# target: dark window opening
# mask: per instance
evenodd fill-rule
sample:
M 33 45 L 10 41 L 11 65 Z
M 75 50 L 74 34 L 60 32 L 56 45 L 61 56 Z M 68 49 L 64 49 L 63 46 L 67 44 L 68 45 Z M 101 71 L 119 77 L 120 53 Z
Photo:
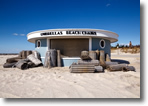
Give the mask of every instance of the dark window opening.
M 37 42 L 37 47 L 41 47 L 41 41 L 39 39 Z
M 105 41 L 102 39 L 100 42 L 100 47 L 103 48 L 105 47 Z

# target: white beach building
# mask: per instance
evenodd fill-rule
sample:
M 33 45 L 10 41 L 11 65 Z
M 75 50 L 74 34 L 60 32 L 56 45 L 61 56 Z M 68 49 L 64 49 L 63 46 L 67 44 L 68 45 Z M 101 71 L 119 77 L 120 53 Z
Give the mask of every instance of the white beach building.
M 48 29 L 50 30 L 45 30 L 35 31 L 28 34 L 27 37 L 28 41 L 32 43 L 35 43 L 35 50 L 36 50 L 40 53 L 42 61 L 44 64 L 45 55 L 47 50 L 52 49 L 60 50 L 62 57 L 62 66 L 70 66 L 73 62 L 77 62 L 80 58 L 81 51 L 85 50 L 89 51 L 98 50 L 104 50 L 104 52 L 109 54 L 110 57 L 111 45 L 111 43 L 118 41 L 118 34 L 117 34 L 113 32 L 104 30 L 96 29 Z

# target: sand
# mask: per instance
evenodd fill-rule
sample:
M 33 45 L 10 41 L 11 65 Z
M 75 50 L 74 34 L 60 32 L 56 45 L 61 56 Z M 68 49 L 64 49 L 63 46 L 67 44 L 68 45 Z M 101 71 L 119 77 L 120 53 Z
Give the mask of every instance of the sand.
M 43 68 L 44 67 L 31 68 L 27 70 L 22 70 L 15 68 L 3 68 L 3 65 L 8 57 L 14 57 L 16 56 L 8 55 L 0 55 L 0 97 L 3 98 L 140 98 L 140 54 L 122 54 L 118 55 L 115 53 L 113 54 L 112 55 L 112 59 L 117 59 L 126 60 L 130 62 L 130 65 L 134 66 L 136 68 L 136 72 L 128 71 L 130 72 L 109 72 L 105 69 L 105 73 L 70 73 L 68 67 L 57 67 L 49 69 Z

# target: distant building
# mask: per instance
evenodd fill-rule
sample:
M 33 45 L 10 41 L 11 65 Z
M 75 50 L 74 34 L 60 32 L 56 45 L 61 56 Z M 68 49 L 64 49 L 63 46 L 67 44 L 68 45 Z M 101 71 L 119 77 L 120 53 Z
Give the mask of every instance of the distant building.
M 64 66 L 68 66 L 72 64 L 73 62 L 77 62 L 80 58 L 81 51 L 85 50 L 89 51 L 96 50 L 104 50 L 106 54 L 107 52 L 110 56 L 111 43 L 118 41 L 118 34 L 115 33 L 110 31 L 95 29 L 51 29 L 47 30 L 44 30 L 32 32 L 27 35 L 28 41 L 34 43 L 35 43 L 35 50 L 36 50 L 40 53 L 42 61 L 44 64 L 45 55 L 47 50 L 52 49 L 60 50 L 62 57 L 62 65 Z
M 132 42 L 130 40 L 129 45 L 129 47 L 132 47 Z

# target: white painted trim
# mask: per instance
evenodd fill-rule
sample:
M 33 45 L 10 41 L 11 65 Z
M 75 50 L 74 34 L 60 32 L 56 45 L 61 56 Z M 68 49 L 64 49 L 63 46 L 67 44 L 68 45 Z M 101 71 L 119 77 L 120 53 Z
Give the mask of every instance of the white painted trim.
M 65 58 L 61 58 L 64 59 L 82 59 L 79 57 L 67 57 Z
M 82 37 L 85 38 L 90 37 L 101 38 L 106 39 L 111 41 L 109 42 L 114 42 L 118 41 L 118 34 L 114 33 L 114 32 L 96 29 L 54 29 L 50 30 L 45 30 L 32 32 L 27 35 L 27 40 L 30 42 L 35 43 L 36 38 L 37 39 L 46 38 L 48 39 L 49 38 L 53 39 L 51 38 L 78 38 Z M 68 30 L 73 31 L 73 30 L 76 31 L 96 31 L 96 35 L 91 35 L 90 33 L 90 35 L 74 34 L 66 34 L 66 31 L 70 31 Z M 47 31 L 61 31 L 64 33 L 61 35 L 51 35 L 41 36 L 41 33 L 45 32 L 49 32 Z
M 50 39 L 48 37 L 48 50 L 51 49 L 50 46 Z
M 44 58 L 46 57 L 42 57 L 40 58 Z
M 41 30 L 30 32 L 31 33 L 27 34 L 27 38 L 30 34 L 37 33 L 41 33 L 49 31 L 74 31 L 72 30 L 77 31 L 94 31 L 105 32 L 115 34 L 116 36 L 120 36 L 114 32 L 109 31 L 107 30 L 99 29 L 95 29 L 81 28 L 70 28 L 68 29 L 51 29 Z
M 92 38 L 90 36 L 89 41 L 89 51 L 93 50 L 92 49 Z
M 49 42 L 50 44 L 48 37 L 47 39 L 47 50 L 48 52 L 50 45 L 49 47 Z

